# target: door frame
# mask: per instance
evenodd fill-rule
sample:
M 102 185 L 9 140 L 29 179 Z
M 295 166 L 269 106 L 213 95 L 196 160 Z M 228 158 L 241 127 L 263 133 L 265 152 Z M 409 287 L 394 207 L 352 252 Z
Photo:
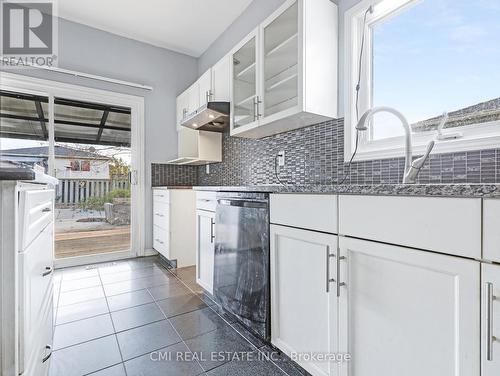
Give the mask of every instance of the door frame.
M 81 85 L 71 84 L 12 73 L 0 72 L 0 89 L 17 92 L 37 93 L 47 95 L 53 104 L 53 97 L 63 97 L 81 101 L 100 102 L 112 105 L 131 108 L 131 146 L 132 162 L 131 166 L 132 176 L 131 192 L 132 196 L 131 215 L 131 238 L 130 250 L 113 252 L 87 256 L 80 256 L 67 258 L 54 261 L 55 267 L 58 268 L 110 261 L 146 255 L 144 231 L 145 227 L 145 217 L 143 208 L 145 204 L 145 184 L 144 131 L 145 122 L 144 97 L 88 87 Z M 49 109 L 49 135 L 53 130 L 53 115 Z M 49 140 L 49 148 L 53 147 L 53 140 Z

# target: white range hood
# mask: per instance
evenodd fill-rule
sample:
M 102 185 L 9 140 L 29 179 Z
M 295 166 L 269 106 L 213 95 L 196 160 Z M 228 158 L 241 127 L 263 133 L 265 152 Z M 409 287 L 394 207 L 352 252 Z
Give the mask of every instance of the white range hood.
M 178 157 L 167 162 L 168 164 L 181 165 L 206 165 L 206 164 L 222 162 L 222 134 L 217 132 L 193 130 L 185 127 L 178 130 Z

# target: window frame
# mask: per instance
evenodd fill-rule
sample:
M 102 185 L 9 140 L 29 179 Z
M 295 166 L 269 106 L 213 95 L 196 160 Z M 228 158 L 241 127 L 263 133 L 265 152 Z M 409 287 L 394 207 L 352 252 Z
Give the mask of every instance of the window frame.
M 363 0 L 345 12 L 344 19 L 344 103 L 345 107 L 344 122 L 344 160 L 349 162 L 355 149 L 356 141 L 356 112 L 355 103 L 360 49 L 363 29 L 363 21 L 365 13 L 369 6 L 373 4 L 374 12 L 367 17 L 367 27 L 365 37 L 365 48 L 361 65 L 362 72 L 359 99 L 359 117 L 372 106 L 373 36 L 371 28 L 378 23 L 382 22 L 398 14 L 421 0 Z M 500 147 L 500 121 L 485 122 L 456 128 L 444 129 L 443 134 L 459 132 L 464 136 L 460 138 L 436 142 L 433 153 L 440 153 L 459 152 L 489 149 Z M 368 132 L 360 132 L 357 152 L 354 161 L 361 161 L 399 157 L 404 156 L 404 145 L 403 136 L 375 140 L 371 140 L 370 126 Z M 425 151 L 427 143 L 436 138 L 436 131 L 412 133 L 413 155 L 422 155 Z

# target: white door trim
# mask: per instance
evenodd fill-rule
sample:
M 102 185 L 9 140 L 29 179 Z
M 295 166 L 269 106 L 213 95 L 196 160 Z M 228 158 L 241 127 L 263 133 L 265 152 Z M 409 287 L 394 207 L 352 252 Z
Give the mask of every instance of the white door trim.
M 144 97 L 91 88 L 84 86 L 37 78 L 12 73 L 0 72 L 0 88 L 4 90 L 13 91 L 46 93 L 50 96 L 71 98 L 77 100 L 96 102 L 102 102 L 108 104 L 127 107 L 131 107 L 132 167 L 136 172 L 136 184 L 132 185 L 133 204 L 131 208 L 131 252 L 117 252 L 106 254 L 69 258 L 55 262 L 56 267 L 68 266 L 77 264 L 103 262 L 112 259 L 132 257 L 145 255 L 145 238 L 144 234 L 145 224 L 144 206 L 145 202 L 145 183 L 144 148 L 144 128 L 145 124 L 144 113 Z

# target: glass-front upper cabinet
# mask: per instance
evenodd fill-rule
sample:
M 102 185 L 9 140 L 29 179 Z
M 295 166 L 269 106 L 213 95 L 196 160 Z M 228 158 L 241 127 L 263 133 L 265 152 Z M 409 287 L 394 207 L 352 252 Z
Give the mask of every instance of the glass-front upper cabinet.
M 232 104 L 233 128 L 237 128 L 253 122 L 258 119 L 257 106 L 258 99 L 257 76 L 257 32 L 254 32 L 241 42 L 239 49 L 238 46 L 232 56 L 233 72 L 232 77 L 233 99 Z
M 298 43 L 298 3 L 296 2 L 269 23 L 262 26 L 263 44 L 263 116 L 268 116 L 293 107 L 297 106 L 298 102 L 298 58 L 299 54 Z
M 337 5 L 330 0 L 285 0 L 282 5 L 265 20 L 232 51 L 233 68 L 232 83 L 232 113 L 231 136 L 251 138 L 261 138 L 330 120 L 337 117 L 337 112 L 338 12 Z

